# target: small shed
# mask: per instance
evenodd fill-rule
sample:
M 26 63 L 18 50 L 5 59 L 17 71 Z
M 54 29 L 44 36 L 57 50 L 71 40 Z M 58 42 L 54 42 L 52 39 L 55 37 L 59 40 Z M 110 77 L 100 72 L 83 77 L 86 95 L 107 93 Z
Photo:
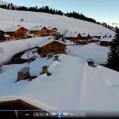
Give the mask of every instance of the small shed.
M 23 68 L 18 72 L 17 81 L 29 79 L 27 78 L 30 78 L 29 68 L 30 69 L 29 67 L 25 67 Z
M 50 76 L 51 74 L 48 70 L 48 66 L 43 66 L 42 68 L 42 72 L 39 74 L 43 75 L 41 74 L 47 74 L 47 76 Z

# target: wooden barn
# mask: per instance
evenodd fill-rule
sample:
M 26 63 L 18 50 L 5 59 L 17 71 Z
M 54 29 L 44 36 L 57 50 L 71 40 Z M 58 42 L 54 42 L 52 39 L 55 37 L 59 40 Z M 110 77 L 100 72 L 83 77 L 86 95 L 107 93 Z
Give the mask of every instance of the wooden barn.
M 42 27 L 40 26 L 34 26 L 29 28 L 28 27 L 29 33 L 29 34 L 33 34 L 35 36 L 41 36 L 42 35 L 41 32 Z
M 54 40 L 45 40 L 47 41 L 44 40 L 42 44 L 41 42 L 41 47 L 40 45 L 38 51 L 41 56 L 45 57 L 49 54 L 51 53 L 54 54 L 65 54 L 66 52 L 65 53 L 66 45 L 66 44 L 62 42 Z
M 4 31 L 0 30 L 0 41 L 4 41 L 5 39 L 4 34 L 6 33 Z

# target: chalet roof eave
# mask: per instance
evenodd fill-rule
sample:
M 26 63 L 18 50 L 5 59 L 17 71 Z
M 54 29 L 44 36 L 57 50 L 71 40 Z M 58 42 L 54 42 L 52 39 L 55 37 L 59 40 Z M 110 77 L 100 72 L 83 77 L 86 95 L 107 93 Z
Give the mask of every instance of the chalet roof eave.
M 19 26 L 18 27 L 14 27 L 9 29 L 4 30 L 5 33 L 12 33 L 16 31 L 21 28 L 23 28 L 27 30 L 27 31 L 29 30 L 25 27 Z
M 39 108 L 37 109 L 41 109 L 50 113 L 51 112 L 59 109 L 54 108 L 49 105 L 47 105 L 37 100 L 32 99 L 27 97 L 21 96 L 6 96 L 4 97 L 0 97 L 0 102 L 10 101 L 21 100 L 24 102 L 28 103 L 29 104 L 34 107 Z
M 41 48 L 53 42 L 56 42 L 64 45 L 67 46 L 64 42 L 59 41 L 55 40 L 50 40 L 46 42 L 41 45 L 36 46 L 40 48 Z

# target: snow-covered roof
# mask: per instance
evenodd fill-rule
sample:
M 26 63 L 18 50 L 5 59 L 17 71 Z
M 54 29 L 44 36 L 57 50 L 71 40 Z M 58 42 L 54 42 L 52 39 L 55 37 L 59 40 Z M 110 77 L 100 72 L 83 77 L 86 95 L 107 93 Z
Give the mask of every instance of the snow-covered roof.
M 104 47 L 99 45 L 95 43 L 92 43 L 88 44 L 80 46 L 77 45 L 71 46 L 66 47 L 71 51 L 69 53 L 70 55 L 79 57 L 85 60 L 87 60 L 91 58 L 94 59 L 97 64 L 106 64 L 107 62 L 108 57 L 109 49 L 108 47 Z
M 55 110 L 56 109 L 48 105 L 46 105 L 38 101 L 30 99 L 31 98 L 27 98 L 22 96 L 2 96 L 4 97 L 0 97 L 0 102 L 8 101 L 21 100 L 28 103 L 28 104 L 32 104 L 31 105 L 36 107 L 40 109 L 41 108 L 47 111 L 51 110 Z
M 19 26 L 12 26 L 5 29 L 3 30 L 6 32 L 14 32 L 18 29 L 22 27 L 23 26 L 17 25 Z M 24 26 L 23 28 L 25 28 Z
M 43 40 L 36 46 L 41 47 L 55 41 L 56 42 L 66 45 L 65 43 L 61 41 L 55 40 L 52 38 L 48 38 Z
M 59 55 L 59 57 L 60 61 L 53 61 L 53 59 L 38 59 L 30 63 L 30 72 L 37 72 L 38 76 L 37 78 L 29 82 L 30 81 L 19 81 L 18 83 L 14 83 L 14 82 L 17 78 L 16 73 L 16 71 L 20 70 L 18 69 L 25 66 L 26 64 L 21 65 L 17 65 L 11 66 L 11 69 L 9 68 L 4 72 L 0 74 L 0 96 L 1 98 L 7 96 L 23 97 L 26 99 L 30 99 L 33 105 L 38 107 L 42 109 L 46 107 L 47 105 L 56 111 L 56 110 L 65 111 L 73 111 L 78 113 L 82 110 L 85 111 L 89 110 L 88 111 L 92 112 L 96 110 L 97 112 L 104 111 L 115 111 L 119 112 L 119 77 L 119 73 L 115 71 L 105 68 L 101 66 L 93 67 L 88 66 L 88 65 L 85 61 L 80 59 L 77 57 L 65 55 Z M 50 65 L 48 69 L 51 74 L 51 76 L 41 75 L 39 74 L 43 66 L 47 64 L 48 65 Z M 44 104 L 44 106 L 40 107 L 41 105 L 39 104 Z M 13 74 L 11 75 L 9 77 L 9 74 Z M 49 109 L 51 108 L 46 108 Z
M 36 26 L 27 27 L 28 30 L 33 31 L 41 30 L 42 28 L 42 26 L 40 26 L 36 25 Z
M 80 33 L 76 32 L 67 32 L 66 34 L 65 32 L 65 37 L 78 37 L 76 36 Z

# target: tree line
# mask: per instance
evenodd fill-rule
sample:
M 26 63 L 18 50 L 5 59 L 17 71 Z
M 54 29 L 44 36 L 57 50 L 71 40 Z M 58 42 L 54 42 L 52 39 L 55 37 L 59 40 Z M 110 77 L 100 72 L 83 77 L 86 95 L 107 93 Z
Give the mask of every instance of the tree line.
M 53 9 L 48 7 L 49 6 L 45 6 L 38 8 L 37 6 L 33 7 L 18 6 L 14 5 L 11 3 L 7 4 L 0 5 L 0 8 L 11 10 L 16 10 L 25 11 L 29 11 L 40 12 L 52 14 L 59 15 L 63 16 L 61 15 L 64 15 L 65 16 L 74 18 L 90 22 L 95 23 L 100 25 L 104 25 L 103 26 L 112 30 L 114 30 L 114 27 L 111 26 L 106 24 L 107 23 L 101 23 L 96 21 L 95 19 L 87 17 L 81 13 L 81 14 L 74 11 L 73 12 L 65 13 L 60 10 Z
M 108 67 L 115 70 L 119 71 L 119 30 L 117 27 L 115 31 L 116 31 L 115 37 L 112 42 L 112 47 L 111 45 L 110 51 L 108 55 L 108 60 L 107 67 Z

